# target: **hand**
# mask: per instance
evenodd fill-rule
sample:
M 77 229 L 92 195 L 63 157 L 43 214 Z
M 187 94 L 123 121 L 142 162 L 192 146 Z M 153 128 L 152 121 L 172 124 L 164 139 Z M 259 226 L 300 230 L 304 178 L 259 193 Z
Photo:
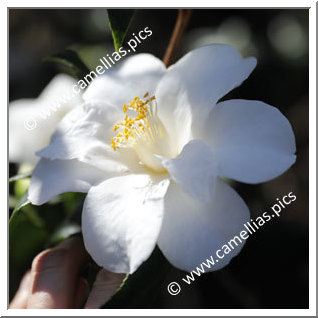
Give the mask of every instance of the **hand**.
M 34 258 L 31 270 L 26 273 L 22 279 L 19 288 L 9 306 L 10 309 L 25 309 L 29 308 L 36 309 L 73 308 L 83 308 L 83 304 L 86 309 L 98 308 L 108 301 L 118 288 L 125 276 L 124 274 L 117 274 L 109 272 L 103 268 L 97 275 L 91 291 L 90 292 L 88 282 L 84 278 L 80 276 L 82 271 L 88 263 L 90 258 L 85 249 L 82 238 L 74 237 L 67 240 L 56 247 L 43 251 Z

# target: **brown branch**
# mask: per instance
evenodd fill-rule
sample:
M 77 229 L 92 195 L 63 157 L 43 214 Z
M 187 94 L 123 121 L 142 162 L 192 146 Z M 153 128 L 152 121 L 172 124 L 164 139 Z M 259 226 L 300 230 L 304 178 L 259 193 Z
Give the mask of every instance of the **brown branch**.
M 182 37 L 185 30 L 190 20 L 190 17 L 192 13 L 192 9 L 180 9 L 178 13 L 178 15 L 176 23 L 167 48 L 165 54 L 163 61 L 166 66 L 167 67 L 171 65 L 173 61 L 178 48 Z

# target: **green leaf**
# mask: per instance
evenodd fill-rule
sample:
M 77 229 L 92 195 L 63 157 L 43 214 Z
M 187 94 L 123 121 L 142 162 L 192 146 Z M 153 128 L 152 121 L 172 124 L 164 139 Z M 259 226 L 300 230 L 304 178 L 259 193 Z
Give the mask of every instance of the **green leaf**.
M 43 223 L 34 210 L 29 204 L 30 203 L 27 198 L 27 192 L 26 194 L 20 199 L 9 220 L 9 235 L 10 267 L 14 267 L 17 268 L 25 266 L 26 263 L 31 261 L 32 257 L 43 247 L 47 236 L 47 234 L 43 226 Z
M 45 62 L 50 62 L 57 63 L 61 65 L 62 65 L 67 73 L 76 78 L 79 80 L 86 76 L 90 71 L 83 61 L 81 59 L 76 52 L 70 49 L 66 49 L 66 50 L 48 57 L 43 60 Z
M 116 52 L 117 51 L 118 51 L 120 47 L 121 47 L 127 32 L 133 16 L 135 10 L 131 9 L 109 9 L 107 10 L 108 14 L 109 23 L 112 34 L 113 39 Z
M 14 217 L 15 214 L 18 214 L 22 207 L 23 207 L 29 204 L 31 202 L 28 199 L 28 193 L 26 192 L 18 201 L 18 202 L 10 218 L 9 225 L 10 223 Z
M 151 304 L 159 293 L 166 289 L 164 282 L 165 277 L 173 267 L 165 258 L 157 246 L 149 259 L 144 263 L 140 267 L 135 273 L 126 277 L 122 285 L 121 285 L 116 293 L 102 308 L 128 308 L 132 309 L 139 308 L 151 308 Z
M 85 193 L 73 192 L 68 192 L 59 196 L 63 205 L 64 209 L 66 213 L 66 219 L 68 219 L 73 216 L 73 215 L 76 211 L 80 211 L 80 213 L 81 213 L 83 205 L 86 195 Z

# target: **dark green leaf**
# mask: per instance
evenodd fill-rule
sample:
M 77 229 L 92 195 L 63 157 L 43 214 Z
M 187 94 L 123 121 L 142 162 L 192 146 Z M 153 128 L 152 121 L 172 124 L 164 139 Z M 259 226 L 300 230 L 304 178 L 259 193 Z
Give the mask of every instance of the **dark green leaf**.
M 148 260 L 140 266 L 140 268 L 133 274 L 128 276 L 115 294 L 102 308 L 150 308 L 153 301 L 159 292 L 160 292 L 167 287 L 162 285 L 164 280 L 164 279 L 172 268 L 172 266 L 165 258 L 157 246 L 156 248 Z
M 64 67 L 65 71 L 71 75 L 72 76 L 78 79 L 81 79 L 87 75 L 90 71 L 83 61 L 81 59 L 76 52 L 70 49 L 67 49 L 59 53 L 53 55 L 44 59 L 44 62 L 51 62 L 58 63 Z
M 86 195 L 85 193 L 69 192 L 61 195 L 60 194 L 61 202 L 67 215 L 65 216 L 67 219 L 73 216 L 73 214 L 77 211 L 82 211 L 82 208 Z
M 15 214 L 18 214 L 22 207 L 23 207 L 30 203 L 30 201 L 28 199 L 28 193 L 25 193 L 18 201 L 18 202 L 10 218 L 9 224 L 11 223 L 13 218 Z
M 113 39 L 116 52 L 117 51 L 118 51 L 122 44 L 126 35 L 134 13 L 134 9 L 109 9 L 107 10 L 108 14 L 109 23 L 112 34 Z
M 34 210 L 29 204 L 26 193 L 19 201 L 10 218 L 9 223 L 9 240 L 10 262 L 10 266 L 21 267 L 31 260 L 35 253 L 41 249 L 45 242 L 47 235 L 45 230 L 43 227 L 43 223 Z

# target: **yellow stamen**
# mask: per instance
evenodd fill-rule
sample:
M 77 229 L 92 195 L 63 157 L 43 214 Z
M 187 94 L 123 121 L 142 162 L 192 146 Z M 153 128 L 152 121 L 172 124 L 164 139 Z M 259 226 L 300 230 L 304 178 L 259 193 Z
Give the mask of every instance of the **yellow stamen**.
M 116 141 L 115 143 L 114 138 L 111 138 L 111 146 L 113 149 L 115 151 L 117 147 L 116 145 Z
M 124 104 L 122 109 L 125 114 L 124 121 L 118 123 L 114 125 L 113 130 L 117 132 L 118 131 L 117 135 L 111 139 L 111 147 L 115 150 L 119 149 L 121 144 L 134 144 L 137 138 L 141 138 L 145 141 L 154 142 L 157 137 L 162 133 L 162 129 L 158 128 L 159 124 L 154 116 L 153 112 L 153 108 L 151 103 L 155 100 L 155 96 L 153 96 L 144 101 L 138 97 L 136 97 L 130 101 L 129 105 Z M 130 117 L 127 112 L 130 110 L 136 113 L 136 117 Z M 144 98 L 149 97 L 148 91 L 144 96 Z

